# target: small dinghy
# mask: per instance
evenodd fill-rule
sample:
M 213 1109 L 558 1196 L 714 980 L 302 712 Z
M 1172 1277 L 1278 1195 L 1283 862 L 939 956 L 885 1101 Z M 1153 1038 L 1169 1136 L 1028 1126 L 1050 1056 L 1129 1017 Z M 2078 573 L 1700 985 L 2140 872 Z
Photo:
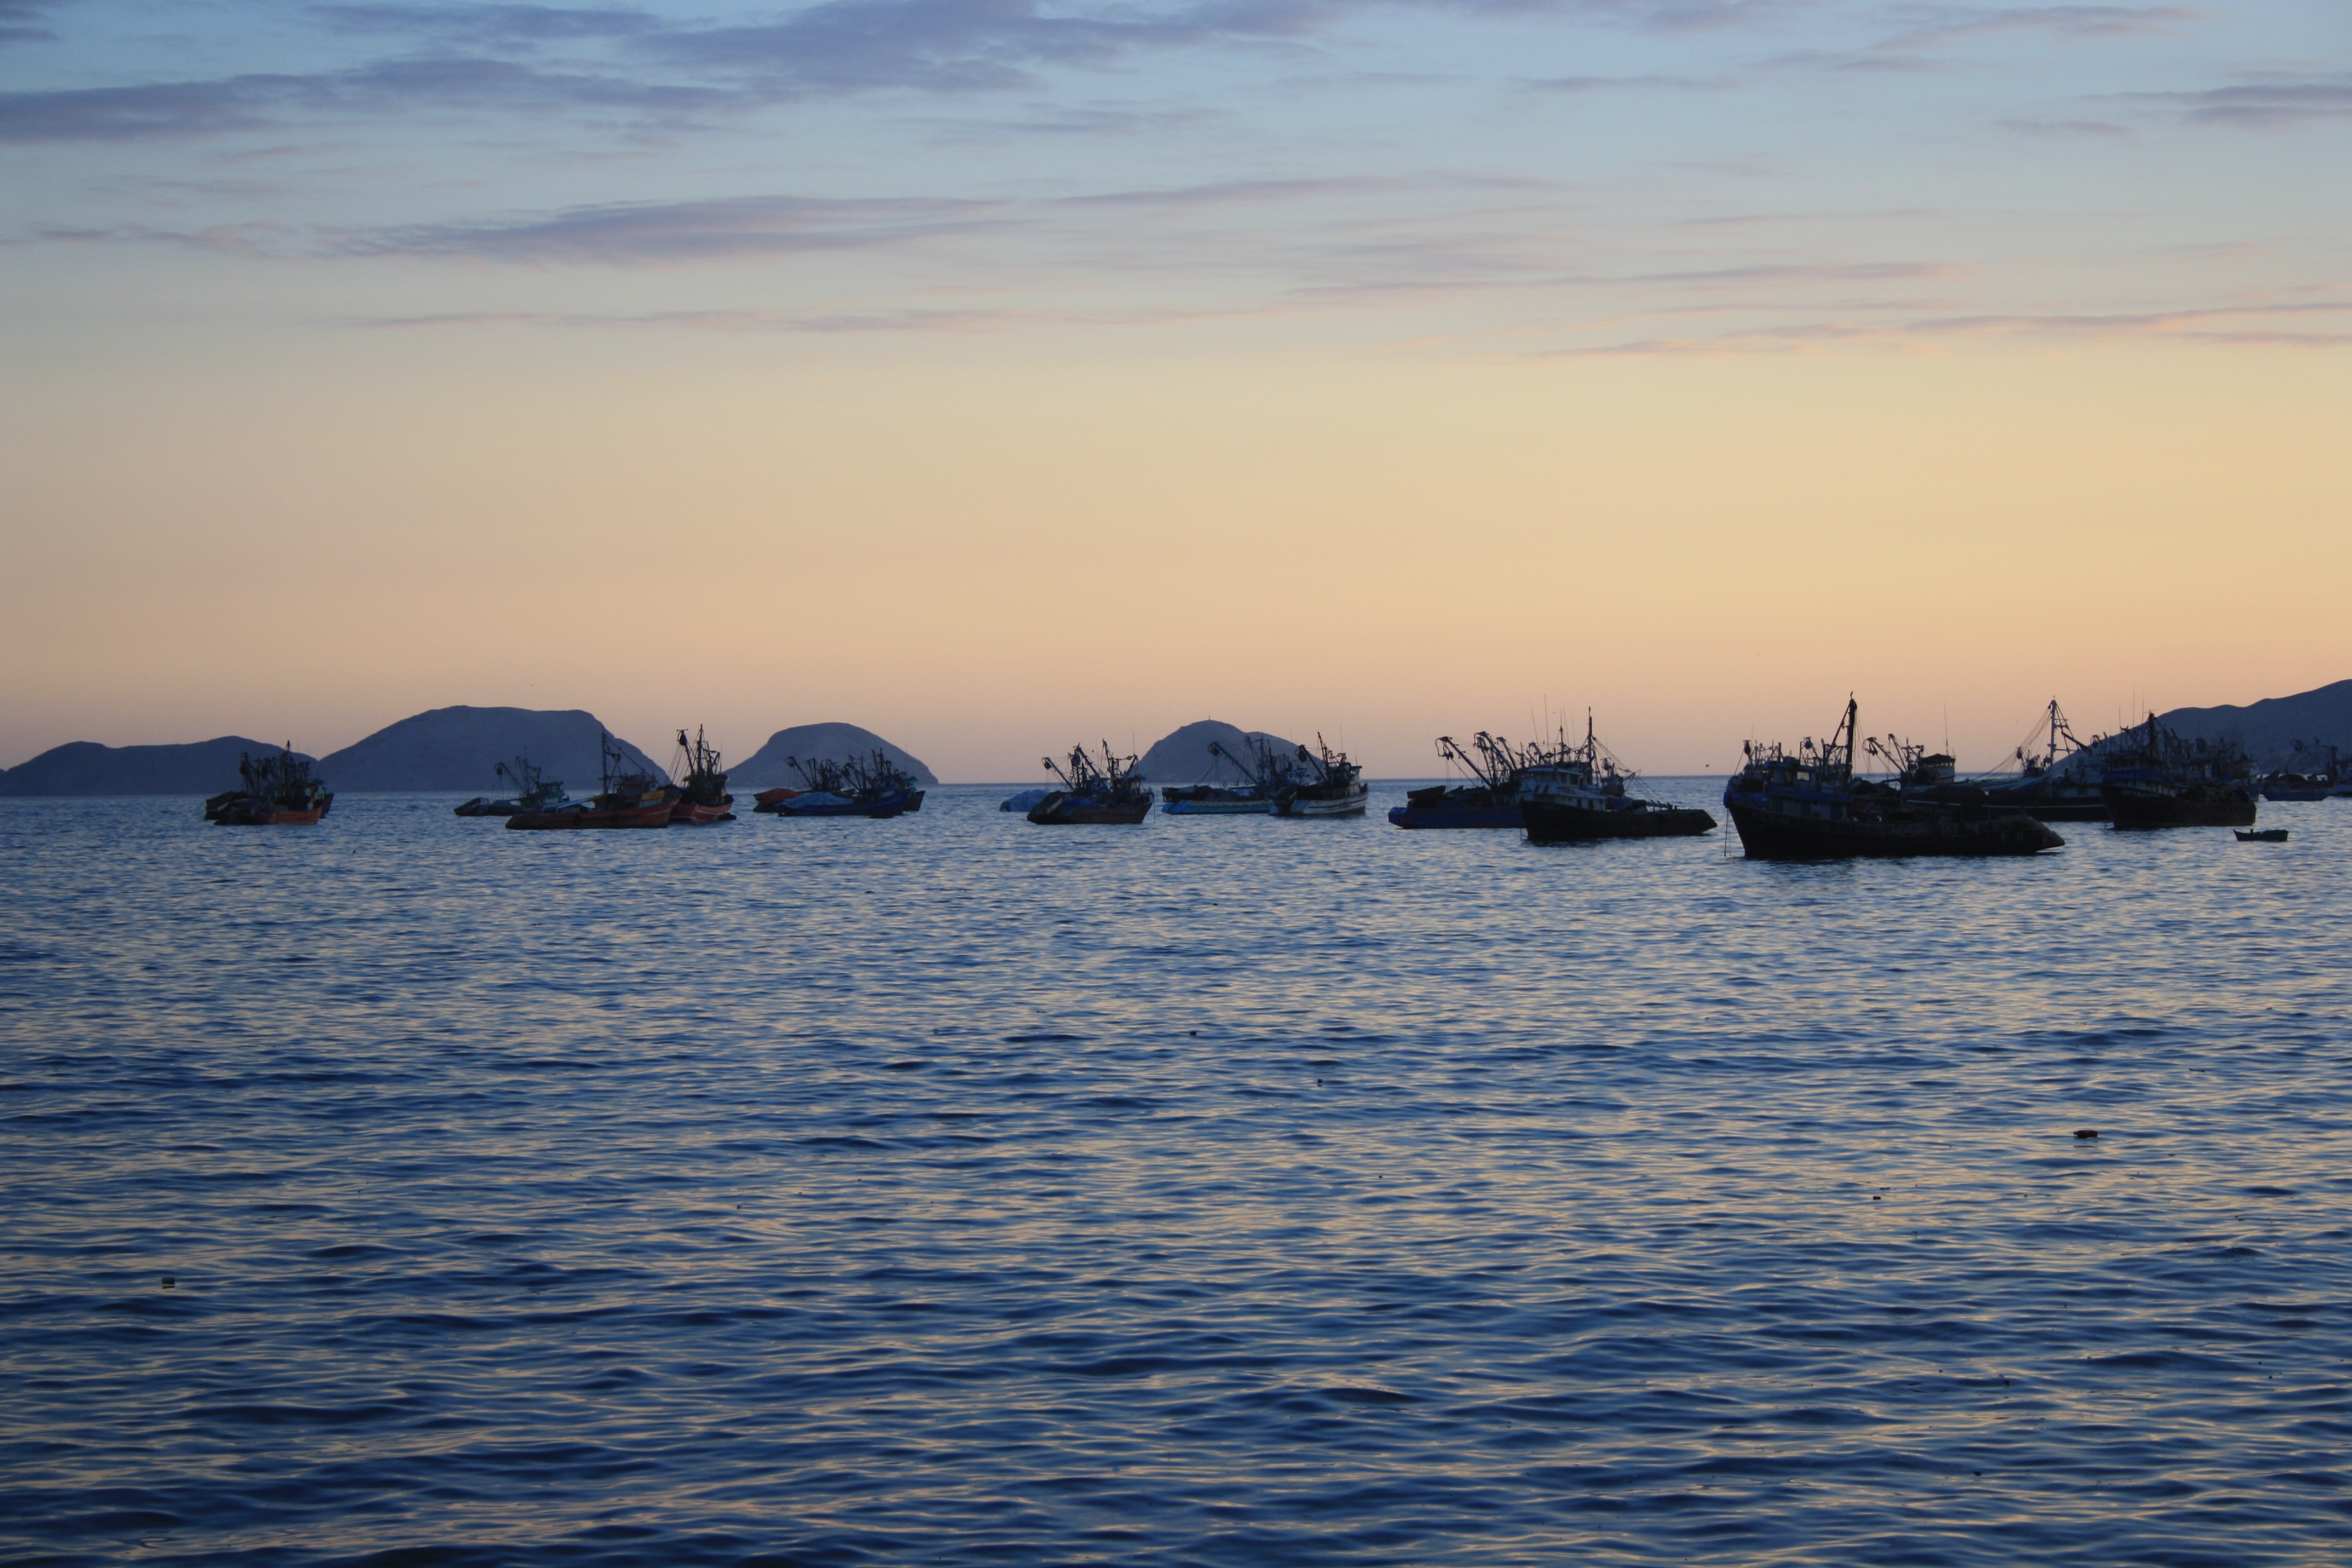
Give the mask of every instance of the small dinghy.
M 2263 829 L 2235 829 L 2236 838 L 2242 842 L 2282 843 L 2288 841 L 2289 830 L 2283 828 Z

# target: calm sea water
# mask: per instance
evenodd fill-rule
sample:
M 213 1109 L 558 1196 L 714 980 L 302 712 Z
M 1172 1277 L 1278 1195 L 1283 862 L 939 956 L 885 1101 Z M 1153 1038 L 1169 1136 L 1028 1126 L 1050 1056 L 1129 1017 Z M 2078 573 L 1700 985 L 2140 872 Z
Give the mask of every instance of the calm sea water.
M 1769 867 L 1702 840 L 1538 849 L 1508 834 L 1157 816 L 1141 829 L 1038 829 L 992 808 L 1004 790 L 949 789 L 898 822 L 745 822 L 697 833 L 528 835 L 453 817 L 439 797 L 345 797 L 319 830 L 210 830 L 185 801 L 14 802 L 0 809 L 0 1555 L 15 1563 L 2326 1563 L 2352 1559 L 2352 1110 L 2345 875 L 2352 801 L 2263 807 L 2290 844 L 2068 826 L 2064 851 L 2025 862 Z

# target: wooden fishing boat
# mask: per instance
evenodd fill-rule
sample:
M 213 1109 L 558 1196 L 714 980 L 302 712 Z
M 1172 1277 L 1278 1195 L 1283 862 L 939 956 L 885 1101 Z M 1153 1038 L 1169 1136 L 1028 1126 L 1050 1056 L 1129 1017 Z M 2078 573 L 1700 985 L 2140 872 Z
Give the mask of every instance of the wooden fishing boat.
M 546 831 L 663 828 L 668 826 L 678 790 L 636 766 L 606 732 L 600 731 L 600 791 L 584 802 L 568 802 L 541 810 L 520 812 L 507 818 L 508 829 Z
M 208 797 L 205 805 L 205 819 L 217 826 L 315 826 L 328 814 L 334 797 L 322 782 L 310 775 L 309 760 L 292 752 L 289 742 L 277 757 L 240 754 L 239 770 L 241 787 Z
M 1074 747 L 1065 764 L 1052 758 L 1044 759 L 1044 767 L 1056 777 L 1061 785 L 1034 805 L 1025 815 L 1031 824 L 1044 826 L 1141 824 L 1150 814 L 1153 797 L 1136 775 L 1137 758 L 1114 756 L 1106 742 L 1101 745 L 1102 762 L 1098 766 L 1083 746 Z

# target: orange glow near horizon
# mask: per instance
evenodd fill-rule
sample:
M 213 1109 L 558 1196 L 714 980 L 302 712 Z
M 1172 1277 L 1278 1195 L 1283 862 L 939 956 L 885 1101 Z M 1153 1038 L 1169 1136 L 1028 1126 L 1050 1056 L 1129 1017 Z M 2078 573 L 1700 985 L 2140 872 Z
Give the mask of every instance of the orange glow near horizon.
M 1374 357 L 1025 357 L 965 340 L 886 362 L 697 336 L 634 347 L 624 373 L 575 380 L 559 356 L 362 334 L 318 375 L 266 364 L 124 380 L 98 371 L 60 375 L 12 409 L 9 466 L 21 517 L 4 642 L 18 680 L 4 730 L 14 763 L 68 739 L 133 744 L 245 732 L 323 753 L 419 709 L 455 703 L 588 708 L 639 741 L 701 721 L 739 757 L 782 725 L 841 718 L 882 731 L 951 779 L 1026 779 L 1038 754 L 1083 737 L 1137 746 L 1200 716 L 1348 744 L 1383 776 L 1430 773 L 1438 731 L 1530 732 L 1541 710 L 1595 714 L 1605 740 L 1651 773 L 1727 766 L 1740 739 L 1820 732 L 1853 689 L 1869 728 L 1955 742 L 1967 763 L 1996 761 L 2054 694 L 2087 730 L 2168 706 L 2249 701 L 2341 679 L 2352 479 L 2339 441 L 2350 402 L 2334 353 L 2266 346 L 1978 344 L 1943 353 L 1501 362 L 1402 350 Z

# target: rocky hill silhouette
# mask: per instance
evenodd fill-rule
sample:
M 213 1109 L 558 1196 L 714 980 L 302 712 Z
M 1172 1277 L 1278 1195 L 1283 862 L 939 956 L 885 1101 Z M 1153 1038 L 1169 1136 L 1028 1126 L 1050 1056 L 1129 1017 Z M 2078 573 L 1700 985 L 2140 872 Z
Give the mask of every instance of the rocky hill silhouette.
M 1205 720 L 1185 724 L 1157 742 L 1140 757 L 1138 772 L 1142 778 L 1152 783 L 1183 784 L 1220 779 L 1237 783 L 1247 776 L 1240 771 L 1250 755 L 1249 742 L 1254 739 L 1265 742 L 1285 756 L 1296 755 L 1299 743 L 1265 731 L 1244 731 L 1223 721 Z M 1213 742 L 1243 763 L 1223 762 L 1207 749 Z
M 496 765 L 524 755 L 550 779 L 562 779 L 575 797 L 594 792 L 599 779 L 601 722 L 588 710 L 538 710 L 517 708 L 459 706 L 432 710 L 406 718 L 320 760 L 317 772 L 338 793 L 444 792 L 496 793 L 499 787 Z M 642 750 L 623 741 L 620 745 L 633 766 L 667 778 L 667 773 Z
M 85 741 L 60 745 L 0 774 L 0 796 L 89 796 L 167 795 L 208 795 L 238 785 L 240 755 L 277 755 L 278 745 L 230 735 L 193 743 L 111 747 Z

